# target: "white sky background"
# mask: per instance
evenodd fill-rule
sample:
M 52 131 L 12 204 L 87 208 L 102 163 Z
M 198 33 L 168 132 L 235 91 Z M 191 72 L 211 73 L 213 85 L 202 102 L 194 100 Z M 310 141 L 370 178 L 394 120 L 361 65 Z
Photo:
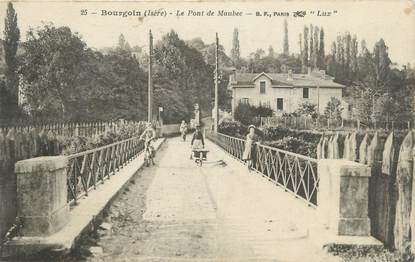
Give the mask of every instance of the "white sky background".
M 68 25 L 74 32 L 79 32 L 90 47 L 100 48 L 115 45 L 120 33 L 124 34 L 131 46 L 138 45 L 148 49 L 148 30 L 152 29 L 155 41 L 159 40 L 164 34 L 173 29 L 186 41 L 199 36 L 206 43 L 214 42 L 216 31 L 219 35 L 220 43 L 225 47 L 226 53 L 230 53 L 234 26 L 239 28 L 241 56 L 246 57 L 260 47 L 268 53 L 268 47 L 272 45 L 276 53 L 282 53 L 284 17 L 274 17 L 270 18 L 253 16 L 233 17 L 178 17 L 174 16 L 162 17 L 146 17 L 140 21 L 137 17 L 124 18 L 120 17 L 103 17 L 99 15 L 80 16 L 80 10 L 85 9 L 100 14 L 102 10 L 140 10 L 164 8 L 169 12 L 186 11 L 190 9 L 199 10 L 235 10 L 247 12 L 268 11 L 290 12 L 288 19 L 290 53 L 299 53 L 298 35 L 303 32 L 303 26 L 311 24 L 324 27 L 326 54 L 330 52 L 331 42 L 336 39 L 337 34 L 347 31 L 357 35 L 360 51 L 360 41 L 364 38 L 370 51 L 376 41 L 383 37 L 389 49 L 389 54 L 393 62 L 404 64 L 408 62 L 415 65 L 415 2 L 405 1 L 299 1 L 292 1 L 197 2 L 110 2 L 73 2 L 19 1 L 14 3 L 23 40 L 29 27 L 35 27 L 45 22 L 52 22 L 58 26 Z M 316 10 L 330 11 L 337 10 L 337 14 L 330 17 L 319 17 L 307 14 L 305 18 L 294 18 L 291 12 L 299 10 Z M 0 1 L 0 27 L 3 32 L 7 2 Z

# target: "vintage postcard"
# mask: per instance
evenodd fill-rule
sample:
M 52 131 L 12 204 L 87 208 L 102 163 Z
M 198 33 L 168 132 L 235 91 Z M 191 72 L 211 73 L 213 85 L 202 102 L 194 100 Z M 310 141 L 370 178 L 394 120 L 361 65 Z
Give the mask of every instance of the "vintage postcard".
M 0 261 L 92 261 L 228 262 L 259 261 L 321 262 L 342 261 L 362 262 L 415 261 L 415 2 L 408 0 L 270 1 L 132 1 L 84 1 L 0 1 Z

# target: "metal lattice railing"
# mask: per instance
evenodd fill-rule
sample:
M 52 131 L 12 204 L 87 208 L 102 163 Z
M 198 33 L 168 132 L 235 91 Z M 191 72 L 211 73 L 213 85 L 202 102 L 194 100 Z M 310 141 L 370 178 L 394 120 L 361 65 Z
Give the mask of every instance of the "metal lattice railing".
M 264 145 L 255 145 L 255 156 L 253 159 L 253 168 L 258 172 L 297 197 L 306 201 L 311 206 L 315 207 L 317 204 L 318 179 L 317 168 L 317 160 L 309 157 L 275 148 Z M 241 139 L 218 133 L 218 134 L 208 133 L 207 137 L 218 145 L 231 155 L 241 161 L 245 145 L 245 141 Z
M 77 200 L 81 197 L 88 194 L 91 189 L 96 189 L 97 185 L 102 183 L 111 176 L 122 167 L 124 166 L 136 156 L 144 150 L 144 142 L 139 139 L 139 137 L 135 137 L 98 148 L 82 152 L 68 156 L 67 180 L 68 190 L 67 201 L 71 204 L 76 204 Z

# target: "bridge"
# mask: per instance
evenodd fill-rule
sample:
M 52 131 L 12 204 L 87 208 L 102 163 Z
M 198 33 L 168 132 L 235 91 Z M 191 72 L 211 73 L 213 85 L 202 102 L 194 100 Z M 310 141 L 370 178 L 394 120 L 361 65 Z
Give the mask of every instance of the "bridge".
M 345 160 L 318 160 L 265 146 L 258 148 L 258 158 L 254 171 L 249 171 L 240 160 L 244 145 L 242 140 L 220 134 L 207 134 L 206 146 L 209 151 L 208 160 L 201 168 L 190 159 L 190 141 L 183 142 L 178 138 L 159 139 L 155 145 L 158 149 L 155 166 L 143 168 L 143 145 L 135 137 L 117 143 L 66 157 L 44 157 L 20 161 L 16 165 L 18 184 L 18 214 L 22 220 L 19 234 L 5 244 L 2 251 L 4 257 L 22 256 L 27 257 L 34 256 L 40 252 L 60 253 L 90 245 L 91 261 L 339 261 L 338 257 L 331 256 L 322 248 L 328 244 L 354 244 L 377 245 L 381 244 L 370 236 L 370 223 L 367 217 L 367 178 L 368 168 L 364 165 Z M 82 239 L 94 230 L 98 235 L 90 244 L 83 244 Z

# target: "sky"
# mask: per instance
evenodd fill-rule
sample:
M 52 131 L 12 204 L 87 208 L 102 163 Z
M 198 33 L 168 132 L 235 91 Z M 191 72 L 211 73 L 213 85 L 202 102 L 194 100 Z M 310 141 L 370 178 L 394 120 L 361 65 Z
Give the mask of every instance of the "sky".
M 329 51 L 331 43 L 339 34 L 347 31 L 357 36 L 359 43 L 364 38 L 370 51 L 378 39 L 383 38 L 389 48 L 389 54 L 393 62 L 400 64 L 415 63 L 415 3 L 407 0 L 321 1 L 299 1 L 295 0 L 281 1 L 247 1 L 212 1 L 182 2 L 174 1 L 154 2 L 100 1 L 15 1 L 14 6 L 18 15 L 18 24 L 24 42 L 28 28 L 51 22 L 57 26 L 69 26 L 73 32 L 78 32 L 89 46 L 97 49 L 115 45 L 118 40 L 118 36 L 122 33 L 131 46 L 138 45 L 148 50 L 148 32 L 151 28 L 155 42 L 172 29 L 178 33 L 180 38 L 187 40 L 199 37 L 206 43 L 215 42 L 215 31 L 219 36 L 219 40 L 229 55 L 232 44 L 232 34 L 236 26 L 239 30 L 241 56 L 246 57 L 260 47 L 267 52 L 270 44 L 278 54 L 282 52 L 284 30 L 283 25 L 286 18 L 288 23 L 290 53 L 299 53 L 299 34 L 303 32 L 304 25 L 324 26 L 326 55 Z M 139 11 L 143 13 L 147 10 L 161 10 L 166 12 L 166 16 L 127 17 L 113 16 L 101 16 L 103 11 Z M 4 28 L 4 19 L 8 2 L 0 1 L 0 28 Z M 243 16 L 221 17 L 217 15 L 219 10 L 242 12 Z M 256 16 L 256 12 L 265 13 L 288 12 L 290 16 Z M 293 17 L 294 11 L 306 11 L 305 17 Z M 200 12 L 204 11 L 203 16 L 189 16 L 189 11 Z M 331 12 L 331 16 L 316 16 L 318 12 Z M 178 10 L 184 12 L 185 16 L 175 16 Z M 209 10 L 214 11 L 214 16 L 206 16 Z M 87 10 L 87 15 L 81 15 L 81 10 Z

